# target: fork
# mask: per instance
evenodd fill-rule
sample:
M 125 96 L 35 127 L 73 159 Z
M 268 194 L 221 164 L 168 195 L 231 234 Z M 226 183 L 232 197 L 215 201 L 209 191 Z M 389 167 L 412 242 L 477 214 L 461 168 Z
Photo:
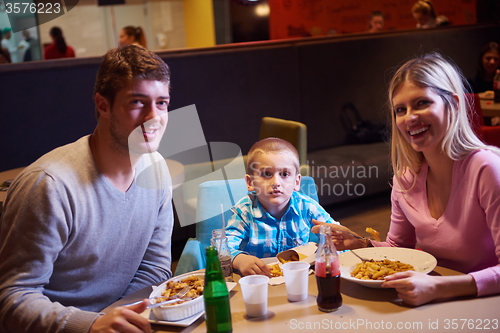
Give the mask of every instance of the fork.
M 373 260 L 371 259 L 367 259 L 360 256 L 352 250 L 349 251 L 354 254 L 357 257 L 364 262 L 368 262 Z
M 176 294 L 173 297 L 175 298 L 166 301 L 155 303 L 151 302 L 155 301 L 160 298 L 166 298 L 163 296 L 159 296 L 148 298 L 150 305 L 147 306 L 147 309 L 149 309 L 172 303 L 178 302 L 180 298 L 184 297 L 190 289 L 190 285 L 187 285 Z M 142 302 L 144 300 L 140 300 L 134 302 L 121 305 L 122 306 L 128 306 L 135 305 Z
M 178 302 L 181 298 L 185 296 L 190 289 L 190 285 L 187 285 L 177 293 L 174 297 L 175 298 L 165 301 L 151 304 L 147 306 L 147 309 L 155 308 L 164 305 Z M 150 304 L 152 299 L 153 300 L 160 298 L 165 298 L 161 296 L 157 296 L 159 297 L 155 297 L 149 298 L 149 300 Z
M 357 236 L 350 232 L 341 230 L 335 230 L 335 231 L 348 234 L 355 238 L 356 239 L 364 239 L 363 237 Z

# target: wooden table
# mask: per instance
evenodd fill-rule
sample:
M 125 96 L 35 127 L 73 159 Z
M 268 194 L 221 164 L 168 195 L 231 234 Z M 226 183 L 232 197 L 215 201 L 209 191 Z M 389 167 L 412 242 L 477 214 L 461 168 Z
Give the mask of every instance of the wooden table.
M 480 102 L 484 118 L 485 117 L 491 117 L 500 116 L 500 103 L 494 103 L 494 101 L 490 99 L 480 99 Z
M 343 306 L 335 312 L 325 313 L 318 310 L 316 302 L 317 289 L 314 274 L 309 279 L 309 297 L 304 301 L 292 303 L 287 301 L 285 285 L 269 286 L 268 314 L 265 318 L 247 319 L 239 284 L 231 292 L 231 305 L 233 332 L 240 333 L 294 332 L 307 330 L 312 332 L 340 330 L 346 332 L 398 331 L 411 332 L 462 332 L 489 328 L 488 332 L 498 332 L 500 328 L 500 295 L 480 298 L 462 298 L 447 302 L 436 302 L 413 308 L 402 303 L 394 289 L 372 289 L 345 280 L 341 280 L 341 291 L 343 299 Z M 153 332 L 206 332 L 206 327 L 202 316 L 190 326 L 185 328 L 162 325 L 152 325 Z M 152 288 L 146 288 L 124 298 L 104 310 L 105 312 L 117 305 L 128 303 L 148 297 Z M 443 275 L 456 275 L 462 274 L 439 266 L 430 274 Z

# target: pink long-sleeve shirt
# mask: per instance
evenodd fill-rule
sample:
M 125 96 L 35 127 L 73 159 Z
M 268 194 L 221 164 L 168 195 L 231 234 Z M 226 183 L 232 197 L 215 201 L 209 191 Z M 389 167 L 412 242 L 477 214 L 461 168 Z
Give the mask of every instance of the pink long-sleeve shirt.
M 428 208 L 426 183 L 428 171 L 428 164 L 422 165 L 413 189 L 405 193 L 400 188 L 410 189 L 414 177 L 408 173 L 401 179 L 401 186 L 394 178 L 392 196 L 392 208 L 391 223 L 386 242 L 373 242 L 373 246 L 392 246 L 414 248 L 417 244 L 423 250 L 435 256 L 440 266 L 470 274 L 475 280 L 478 290 L 478 296 L 500 294 L 500 156 L 486 150 L 480 150 L 470 154 L 465 160 L 455 161 L 452 173 L 452 186 L 448 203 L 442 216 L 436 219 L 431 216 Z

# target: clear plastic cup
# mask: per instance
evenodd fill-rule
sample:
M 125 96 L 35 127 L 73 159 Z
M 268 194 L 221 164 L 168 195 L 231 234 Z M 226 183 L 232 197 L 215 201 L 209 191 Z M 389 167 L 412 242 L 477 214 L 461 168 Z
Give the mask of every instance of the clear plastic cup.
M 290 262 L 286 263 L 282 266 L 282 270 L 284 275 L 285 282 L 288 300 L 292 302 L 300 301 L 305 300 L 308 296 L 308 279 L 310 264 L 306 262 L 295 261 L 297 262 Z
M 268 296 L 268 283 L 269 279 L 267 276 L 259 275 L 252 275 L 241 278 L 239 281 L 246 310 L 248 317 L 258 317 L 263 316 L 267 314 Z

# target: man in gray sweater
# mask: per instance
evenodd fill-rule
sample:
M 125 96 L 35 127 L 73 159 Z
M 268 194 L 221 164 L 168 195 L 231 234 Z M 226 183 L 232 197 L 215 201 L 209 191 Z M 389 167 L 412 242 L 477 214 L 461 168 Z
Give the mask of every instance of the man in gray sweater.
M 49 152 L 29 166 L 15 179 L 7 195 L 0 225 L 0 333 L 46 332 L 150 332 L 150 325 L 146 318 L 140 316 L 148 304 L 146 300 L 134 306 L 116 308 L 106 314 L 99 314 L 101 310 L 122 297 L 137 290 L 171 277 L 171 236 L 173 225 L 173 213 L 171 199 L 171 181 L 165 161 L 156 151 L 167 125 L 170 82 L 169 68 L 157 55 L 143 48 L 133 45 L 108 51 L 97 73 L 94 95 L 98 123 L 94 132 L 72 143 Z

